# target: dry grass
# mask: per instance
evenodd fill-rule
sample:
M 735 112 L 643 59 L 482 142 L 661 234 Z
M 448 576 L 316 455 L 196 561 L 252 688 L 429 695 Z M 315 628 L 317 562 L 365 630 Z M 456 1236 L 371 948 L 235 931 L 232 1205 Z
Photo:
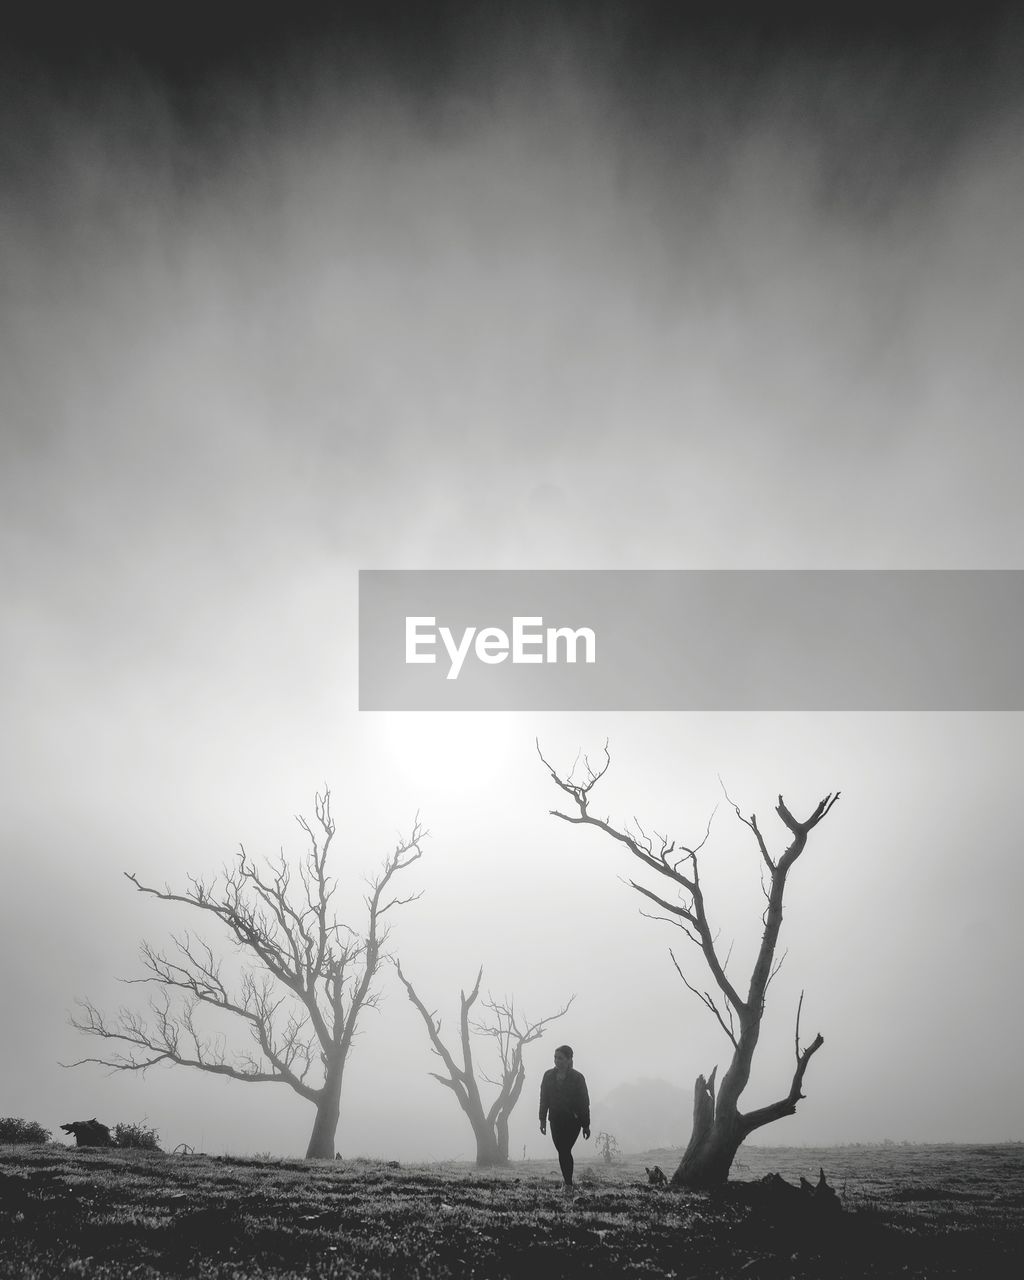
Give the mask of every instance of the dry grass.
M 770 1171 L 815 1177 L 820 1164 L 844 1197 L 846 1213 L 827 1221 L 778 1214 L 731 1198 L 658 1191 L 647 1187 L 642 1164 L 656 1161 L 671 1171 L 674 1153 L 658 1153 L 612 1165 L 578 1164 L 581 1194 L 565 1203 L 553 1163 L 530 1162 L 488 1175 L 464 1165 L 393 1166 L 370 1160 L 330 1164 L 113 1151 L 81 1151 L 51 1145 L 32 1148 L 0 1147 L 0 1277 L 75 1275 L 97 1278 L 191 1276 L 222 1280 L 239 1277 L 387 1277 L 432 1280 L 472 1276 L 530 1280 L 570 1276 L 778 1278 L 1016 1276 L 1024 1242 L 1024 1146 L 965 1148 L 846 1148 L 742 1151 L 735 1173 L 751 1181 Z

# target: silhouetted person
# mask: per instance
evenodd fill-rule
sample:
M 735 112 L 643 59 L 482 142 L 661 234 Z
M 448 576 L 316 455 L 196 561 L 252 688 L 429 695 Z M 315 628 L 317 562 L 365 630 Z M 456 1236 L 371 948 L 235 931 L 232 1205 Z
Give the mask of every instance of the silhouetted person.
M 546 1071 L 541 1081 L 540 1096 L 540 1132 L 547 1133 L 547 1121 L 550 1116 L 552 1138 L 557 1151 L 566 1192 L 571 1192 L 573 1184 L 574 1161 L 571 1149 L 582 1131 L 585 1140 L 590 1138 L 590 1107 L 588 1090 L 584 1076 L 573 1068 L 573 1049 L 567 1045 L 561 1045 L 554 1052 L 554 1067 Z

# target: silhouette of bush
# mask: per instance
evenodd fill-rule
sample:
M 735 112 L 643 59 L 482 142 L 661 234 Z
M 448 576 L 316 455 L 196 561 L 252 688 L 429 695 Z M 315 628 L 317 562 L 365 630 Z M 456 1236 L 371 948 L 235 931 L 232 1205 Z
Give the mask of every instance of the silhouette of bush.
M 147 1127 L 143 1124 L 121 1122 L 115 1125 L 113 1132 L 115 1143 L 118 1147 L 151 1150 L 162 1150 L 159 1146 L 158 1135 L 155 1129 Z
M 10 1117 L 0 1118 L 0 1142 L 7 1143 L 44 1143 L 48 1141 L 51 1133 L 36 1122 Z
M 595 1134 L 595 1148 L 597 1153 L 606 1164 L 617 1163 L 621 1158 L 621 1151 L 615 1137 L 609 1133 L 602 1131 Z

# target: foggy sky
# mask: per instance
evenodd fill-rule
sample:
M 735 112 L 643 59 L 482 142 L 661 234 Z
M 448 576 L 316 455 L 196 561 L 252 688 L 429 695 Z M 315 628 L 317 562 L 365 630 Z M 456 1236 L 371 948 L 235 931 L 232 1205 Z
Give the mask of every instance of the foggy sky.
M 0 366 L 3 691 L 0 1112 L 42 1121 L 148 1119 L 170 1147 L 302 1153 L 313 1109 L 288 1091 L 154 1069 L 144 1080 L 58 1066 L 97 1049 L 65 1025 L 76 995 L 112 1010 L 137 993 L 114 979 L 138 974 L 138 940 L 164 941 L 184 918 L 135 894 L 122 870 L 160 884 L 219 869 L 242 840 L 253 854 L 301 847 L 294 820 L 326 780 L 334 790 L 342 889 L 354 895 L 418 810 L 432 834 L 407 883 L 425 895 L 395 918 L 392 945 L 423 998 L 451 1026 L 475 973 L 538 1017 L 578 995 L 571 1013 L 528 1051 L 526 1093 L 513 1119 L 512 1152 L 549 1153 L 536 1129 L 534 1093 L 556 1043 L 572 1042 L 596 1103 L 626 1081 L 660 1077 L 682 1087 L 727 1058 L 724 1036 L 677 978 L 666 949 L 686 961 L 685 941 L 641 915 L 616 848 L 547 814 L 559 801 L 532 744 L 563 766 L 610 738 L 613 760 L 598 809 L 696 839 L 717 805 L 703 878 L 737 980 L 746 979 L 760 924 L 759 861 L 718 782 L 781 843 L 772 810 L 779 791 L 798 815 L 836 788 L 844 797 L 813 835 L 789 885 L 779 972 L 746 1103 L 760 1106 L 789 1090 L 795 1005 L 804 989 L 803 1035 L 823 1034 L 798 1114 L 759 1135 L 767 1142 L 1022 1139 L 1024 1121 L 1008 1107 L 1022 1046 L 1013 1012 L 1021 960 L 1015 776 L 1022 729 L 1019 715 L 360 715 L 356 710 L 356 574 L 359 568 L 1019 568 L 1023 174 L 1011 35 L 995 36 L 958 76 L 953 43 L 747 48 L 730 60 L 693 41 L 623 62 L 619 27 L 598 37 L 570 24 L 412 75 L 369 57 L 296 54 L 253 77 L 223 73 L 179 89 L 151 69 L 61 80 L 30 65 L 4 101 Z M 390 972 L 347 1071 L 338 1150 L 398 1159 L 472 1156 L 470 1127 L 440 1086 L 421 1022 Z M 664 1146 L 688 1136 L 686 1113 L 665 1118 Z

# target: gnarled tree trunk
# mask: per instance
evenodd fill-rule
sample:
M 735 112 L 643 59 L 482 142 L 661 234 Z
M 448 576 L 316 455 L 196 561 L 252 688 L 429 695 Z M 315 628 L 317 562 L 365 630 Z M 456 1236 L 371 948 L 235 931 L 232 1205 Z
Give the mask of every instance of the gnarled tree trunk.
M 590 793 L 611 764 L 606 744 L 604 766 L 595 770 L 584 757 L 585 779 L 577 782 L 571 773 L 563 779 L 540 755 L 557 786 L 574 799 L 577 815 L 553 811 L 553 815 L 572 824 L 593 826 L 623 845 L 639 862 L 674 884 L 677 896 L 670 900 L 631 880 L 631 887 L 658 905 L 700 951 L 718 992 L 718 998 L 688 982 L 670 950 L 673 962 L 684 984 L 708 1007 L 732 1044 L 733 1056 L 716 1098 L 715 1070 L 695 1081 L 692 1135 L 671 1183 L 677 1187 L 710 1188 L 726 1182 L 738 1148 L 752 1131 L 796 1111 L 807 1063 L 823 1042 L 820 1034 L 805 1050 L 800 1049 L 798 1005 L 795 1036 L 796 1068 L 788 1095 L 771 1104 L 746 1114 L 739 1110 L 739 1100 L 747 1084 L 764 1014 L 766 991 L 779 966 L 774 959 L 783 916 L 783 899 L 787 874 L 804 849 L 809 833 L 831 809 L 840 793 L 826 795 L 806 821 L 796 820 L 779 795 L 776 813 L 794 838 L 778 859 L 771 856 L 754 815 L 745 819 L 735 805 L 736 816 L 752 831 L 767 875 L 764 880 L 767 903 L 763 917 L 764 930 L 745 999 L 737 990 L 716 950 L 716 934 L 707 914 L 697 856 L 710 832 L 693 848 L 657 835 L 653 840 L 641 828 L 621 830 L 589 813 Z
M 716 1068 L 707 1080 L 703 1075 L 697 1077 L 694 1089 L 693 1125 L 690 1139 L 679 1166 L 671 1179 L 673 1185 L 691 1187 L 708 1187 L 722 1184 L 726 1181 L 735 1155 L 742 1141 L 742 1134 L 735 1114 L 716 1116 L 715 1081 Z
M 803 1052 L 799 1047 L 799 1012 L 796 1039 L 797 1065 L 789 1094 L 778 1102 L 749 1113 L 741 1113 L 736 1104 L 738 1094 L 732 1077 L 736 1071 L 736 1058 L 725 1078 L 719 1097 L 715 1097 L 715 1068 L 707 1079 L 702 1075 L 696 1079 L 694 1091 L 693 1125 L 690 1139 L 681 1161 L 671 1180 L 673 1186 L 708 1190 L 726 1182 L 735 1156 L 741 1144 L 754 1130 L 796 1111 L 807 1062 L 823 1043 L 820 1033 Z M 743 1080 L 745 1086 L 754 1045 L 745 1043 L 742 1033 L 737 1054 L 747 1065 Z
M 506 1165 L 508 1161 L 507 1141 L 503 1152 L 494 1131 L 489 1127 L 481 1110 L 479 1116 L 470 1115 L 477 1146 L 476 1163 L 478 1167 L 493 1167 Z
M 335 1142 L 340 1113 L 340 1101 L 344 1068 L 344 1058 L 328 1063 L 324 1086 L 318 1093 L 316 1100 L 316 1114 L 305 1158 L 334 1160 L 335 1154 Z

